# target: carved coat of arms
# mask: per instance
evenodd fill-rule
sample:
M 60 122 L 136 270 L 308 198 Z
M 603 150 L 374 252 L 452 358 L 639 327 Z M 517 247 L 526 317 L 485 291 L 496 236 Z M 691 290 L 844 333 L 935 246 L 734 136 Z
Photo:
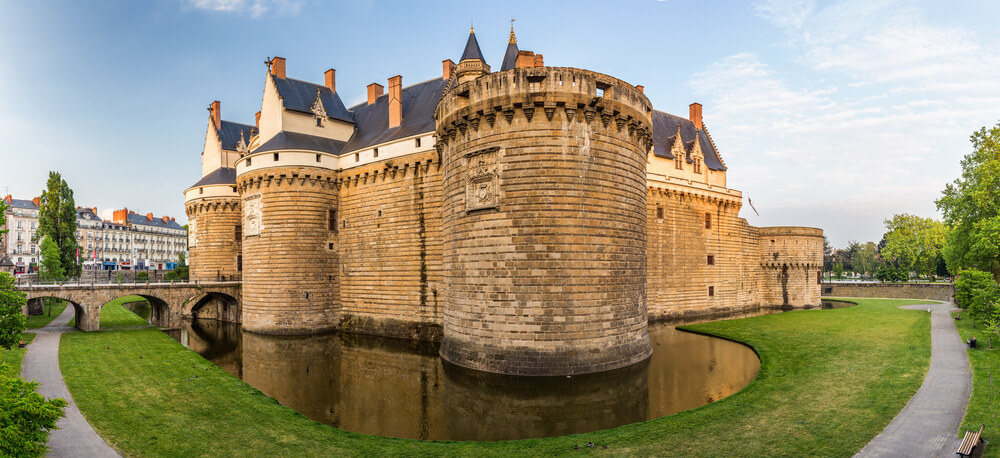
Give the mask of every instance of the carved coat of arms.
M 261 194 L 256 194 L 244 198 L 243 205 L 243 232 L 245 236 L 259 235 L 261 231 L 261 222 L 262 218 L 261 209 Z
M 499 147 L 493 147 L 466 154 L 466 211 L 470 211 L 498 207 L 499 203 L 498 180 L 498 172 L 497 167 L 499 152 Z

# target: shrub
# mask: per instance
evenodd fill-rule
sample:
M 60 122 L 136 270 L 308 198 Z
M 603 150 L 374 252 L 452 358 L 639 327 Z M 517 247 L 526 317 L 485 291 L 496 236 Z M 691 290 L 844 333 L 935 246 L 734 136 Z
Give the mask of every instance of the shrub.
M 0 363 L 0 456 L 43 456 L 47 450 L 46 444 L 50 433 L 56 426 L 56 421 L 64 415 L 63 409 L 68 404 L 62 399 L 46 399 L 36 392 L 38 384 L 34 382 L 28 382 L 17 377 L 9 366 Z
M 996 284 L 991 273 L 982 271 L 975 269 L 966 269 L 959 272 L 954 285 L 955 291 L 954 295 L 957 305 L 964 309 L 968 309 L 973 306 L 976 299 L 976 295 L 979 294 L 981 299 L 985 299 L 982 291 L 989 288 L 995 288 Z
M 135 273 L 135 278 L 137 282 L 148 282 L 149 280 L 149 276 L 148 272 L 143 271 Z
M 14 289 L 14 278 L 9 274 L 5 272 L 0 272 L 0 347 L 8 349 L 15 345 L 19 342 L 21 333 L 25 330 L 27 320 L 25 316 L 22 312 L 22 307 L 26 302 L 26 295 Z

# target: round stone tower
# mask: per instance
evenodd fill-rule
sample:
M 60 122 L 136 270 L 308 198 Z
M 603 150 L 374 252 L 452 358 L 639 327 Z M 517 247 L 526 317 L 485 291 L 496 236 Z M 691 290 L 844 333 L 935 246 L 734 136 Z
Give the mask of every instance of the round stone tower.
M 339 309 L 337 298 L 340 271 L 337 267 L 337 217 L 338 199 L 334 166 L 337 157 L 316 151 L 263 150 L 259 149 L 237 161 L 237 184 L 241 199 L 243 248 L 243 329 L 252 332 L 271 334 L 303 334 L 323 332 L 336 328 Z
M 234 168 L 219 168 L 185 191 L 185 207 L 189 222 L 189 278 L 193 281 L 205 281 L 231 279 L 240 274 L 241 265 L 241 249 L 239 236 L 241 221 L 240 199 L 236 189 Z
M 452 80 L 435 111 L 437 144 L 443 166 L 443 217 L 445 282 L 442 357 L 455 364 L 484 371 L 521 375 L 562 375 L 588 373 L 624 367 L 646 359 L 652 352 L 647 331 L 646 274 L 646 154 L 651 144 L 651 103 L 636 87 L 604 74 L 572 68 L 532 67 Z

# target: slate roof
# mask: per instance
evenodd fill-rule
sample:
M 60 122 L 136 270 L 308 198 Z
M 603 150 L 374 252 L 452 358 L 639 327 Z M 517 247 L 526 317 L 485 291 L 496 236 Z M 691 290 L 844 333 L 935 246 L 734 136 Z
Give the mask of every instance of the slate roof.
M 272 75 L 276 87 L 286 109 L 311 114 L 311 108 L 317 97 L 317 91 L 319 91 L 321 100 L 328 117 L 348 122 L 354 122 L 350 113 L 345 107 L 338 94 L 325 86 L 288 78 L 277 78 Z
M 652 118 L 653 124 L 653 130 L 654 156 L 675 159 L 670 151 L 674 136 L 677 134 L 679 125 L 682 140 L 688 152 L 687 162 L 691 162 L 690 151 L 696 138 L 700 143 L 701 150 L 704 155 L 704 165 L 712 170 L 721 171 L 727 170 L 704 130 L 696 130 L 694 125 L 690 120 L 663 112 L 654 110 Z
M 38 210 L 39 208 L 32 200 L 28 200 L 12 199 L 10 203 L 6 206 L 13 209 L 23 209 Z
M 202 186 L 221 184 L 225 184 L 236 185 L 236 168 L 220 167 L 204 177 L 198 182 L 191 186 L 191 188 Z
M 174 229 L 183 229 L 183 227 L 175 221 L 171 220 L 164 222 L 162 218 L 154 216 L 153 220 L 151 221 L 144 215 L 134 214 L 130 213 L 128 216 L 128 222 L 133 225 L 140 225 Z
M 509 42 L 503 59 L 500 71 L 504 71 L 516 68 L 516 60 L 519 50 L 515 42 Z
M 101 218 L 97 215 L 89 208 L 83 207 L 77 209 L 78 218 L 88 220 L 101 221 Z
M 294 132 L 282 131 L 277 134 L 252 152 L 256 153 L 285 150 L 301 150 L 323 152 L 338 155 L 342 153 L 345 142 L 317 136 Z M 233 183 L 235 183 L 235 170 L 233 173 Z
M 221 127 L 217 132 L 221 141 L 223 150 L 235 151 L 241 137 L 240 133 L 243 132 L 244 142 L 249 143 L 251 136 L 257 129 L 253 126 L 222 120 Z
M 345 152 L 361 149 L 378 144 L 436 130 L 433 115 L 447 81 L 439 77 L 401 89 L 401 93 L 403 115 L 401 125 L 388 129 L 388 95 L 379 96 L 373 104 L 363 103 L 351 108 L 356 124 L 355 133 L 343 148 Z
M 474 32 L 470 32 L 468 40 L 463 53 L 461 57 L 460 62 L 468 59 L 477 59 L 481 60 L 485 62 L 485 58 L 484 58 L 476 38 Z

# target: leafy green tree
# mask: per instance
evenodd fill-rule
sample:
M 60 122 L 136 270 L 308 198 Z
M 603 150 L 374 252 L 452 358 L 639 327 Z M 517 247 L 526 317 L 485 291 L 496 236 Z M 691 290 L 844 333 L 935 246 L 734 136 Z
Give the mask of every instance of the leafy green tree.
M 36 237 L 42 238 L 51 238 L 58 247 L 60 262 L 66 277 L 74 278 L 80 276 L 82 269 L 77 259 L 78 244 L 76 239 L 77 221 L 77 214 L 72 190 L 58 172 L 50 172 L 46 188 L 41 197 L 41 202 L 39 214 L 39 225 Z
M 843 265 L 839 262 L 833 265 L 833 272 L 834 276 L 838 278 L 842 277 L 844 270 Z
M 961 160 L 962 175 L 944 189 L 941 198 L 936 201 L 937 206 L 944 216 L 944 220 L 951 228 L 943 253 L 949 270 L 954 273 L 962 269 L 973 268 L 991 272 L 995 278 L 1000 278 L 1000 123 L 987 130 L 985 126 L 970 137 L 974 150 Z
M 878 258 L 878 251 L 876 245 L 870 241 L 865 244 L 859 246 L 854 256 L 853 263 L 854 271 L 864 276 L 871 276 L 875 274 L 879 265 Z
M 40 248 L 41 250 L 41 257 L 39 275 L 39 280 L 46 280 L 61 281 L 65 279 L 65 275 L 58 246 L 50 237 L 43 238 Z
M 6 223 L 6 219 L 5 212 L 7 208 L 5 200 L 0 199 L 0 228 L 5 227 Z M 8 231 L 7 229 L 0 229 L 0 240 L 2 240 L 4 236 Z M 1 258 L 5 253 L 0 253 Z
M 38 384 L 20 379 L 10 366 L 0 363 L 0 428 L 0 456 L 21 457 L 45 456 L 50 432 L 55 429 L 57 420 L 64 416 L 64 409 L 67 404 L 63 399 L 46 399 L 36 392 Z
M 954 290 L 955 288 L 954 297 L 957 304 L 960 308 L 967 309 L 973 304 L 976 292 L 989 288 L 996 284 L 991 273 L 975 269 L 967 269 L 959 272 L 955 281 Z
M 22 308 L 26 303 L 26 295 L 14 289 L 14 277 L 5 272 L 0 272 L 0 347 L 8 349 L 19 343 L 21 334 L 26 326 L 26 317 L 22 312 Z M 0 426 L 4 425 L 0 421 Z
M 833 249 L 828 240 L 827 236 L 824 234 L 823 239 L 824 271 L 828 272 L 832 270 L 833 262 Z
M 925 273 L 932 279 L 936 265 L 936 261 L 947 238 L 947 229 L 942 222 L 907 214 L 898 214 L 885 221 L 887 231 L 884 236 L 886 242 L 885 246 L 881 251 L 883 258 L 895 260 L 899 266 L 910 271 Z

